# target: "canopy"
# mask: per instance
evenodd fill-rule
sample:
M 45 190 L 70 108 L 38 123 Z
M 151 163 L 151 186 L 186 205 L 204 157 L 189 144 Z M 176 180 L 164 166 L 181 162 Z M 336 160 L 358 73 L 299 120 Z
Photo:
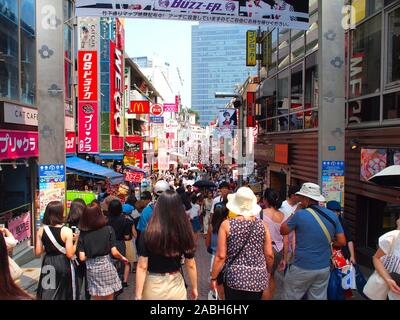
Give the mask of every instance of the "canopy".
M 124 175 L 116 172 L 110 169 L 96 164 L 85 160 L 78 157 L 70 157 L 66 159 L 66 163 L 67 171 L 79 175 L 97 179 L 102 179 L 109 178 L 111 184 L 118 184 L 124 182 Z
M 368 181 L 378 184 L 388 186 L 396 187 L 400 188 L 400 165 L 393 165 L 384 169 L 370 178 L 369 179 Z

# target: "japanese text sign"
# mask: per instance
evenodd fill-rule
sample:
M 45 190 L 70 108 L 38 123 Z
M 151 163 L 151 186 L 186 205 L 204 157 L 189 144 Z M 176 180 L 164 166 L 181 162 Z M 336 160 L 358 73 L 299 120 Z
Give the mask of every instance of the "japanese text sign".
M 22 131 L 0 130 L 0 159 L 14 159 L 21 158 L 38 157 L 38 132 Z
M 98 153 L 99 150 L 98 145 L 98 102 L 79 102 L 78 105 L 78 148 L 79 152 L 86 153 Z

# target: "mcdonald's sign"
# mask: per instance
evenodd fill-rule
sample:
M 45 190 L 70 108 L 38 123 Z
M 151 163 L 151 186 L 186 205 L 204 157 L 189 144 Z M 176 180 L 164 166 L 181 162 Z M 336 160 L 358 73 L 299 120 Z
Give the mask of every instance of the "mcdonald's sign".
M 150 105 L 149 101 L 130 101 L 130 107 L 128 111 L 129 114 L 149 114 L 150 112 Z

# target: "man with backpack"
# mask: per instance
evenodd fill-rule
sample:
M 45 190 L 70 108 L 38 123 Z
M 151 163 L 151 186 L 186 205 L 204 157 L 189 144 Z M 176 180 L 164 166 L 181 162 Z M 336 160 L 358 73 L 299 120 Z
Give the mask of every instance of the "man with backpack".
M 286 235 L 293 231 L 296 231 L 296 251 L 293 263 L 289 268 L 285 278 L 283 300 L 299 300 L 307 293 L 308 300 L 327 300 L 327 290 L 330 273 L 330 264 L 332 252 L 331 247 L 332 245 L 341 247 L 345 245 L 346 241 L 343 229 L 336 214 L 329 210 L 319 205 L 319 202 L 325 202 L 325 198 L 321 194 L 320 187 L 313 183 L 304 183 L 299 191 L 295 194 L 299 196 L 303 209 L 297 211 L 281 226 L 280 231 L 281 235 Z

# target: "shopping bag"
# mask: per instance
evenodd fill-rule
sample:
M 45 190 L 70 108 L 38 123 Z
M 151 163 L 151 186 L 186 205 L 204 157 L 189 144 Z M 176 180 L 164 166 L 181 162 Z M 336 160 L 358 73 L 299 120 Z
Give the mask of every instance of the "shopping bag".
M 366 298 L 366 297 L 363 292 L 363 290 L 367 282 L 367 281 L 361 271 L 359 266 L 356 264 L 355 266 L 354 264 L 355 271 L 356 277 L 355 275 L 356 284 L 356 288 L 359 294 Z
M 344 291 L 342 287 L 342 274 L 341 270 L 337 268 L 333 268 L 330 274 L 330 275 L 327 292 L 327 296 L 328 300 L 343 300 L 345 299 L 344 295 Z
M 352 264 L 348 264 L 341 269 L 342 275 L 342 287 L 344 290 L 351 289 L 356 289 L 356 277 L 355 273 L 356 273 L 354 266 Z
M 214 290 L 210 290 L 208 293 L 208 300 L 219 300 L 218 298 L 218 294 L 217 290 L 213 291 Z

